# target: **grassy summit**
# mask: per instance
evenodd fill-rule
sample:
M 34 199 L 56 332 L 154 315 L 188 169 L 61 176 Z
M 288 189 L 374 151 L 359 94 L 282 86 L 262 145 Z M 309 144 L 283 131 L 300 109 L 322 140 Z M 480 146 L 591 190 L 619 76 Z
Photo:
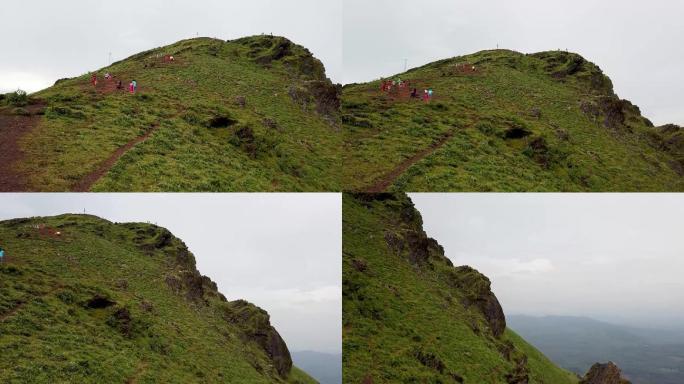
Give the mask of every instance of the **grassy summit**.
M 269 322 L 268 313 L 243 300 L 229 302 L 217 289 L 216 284 L 196 270 L 194 257 L 182 242 L 165 229 L 153 225 L 136 223 L 116 224 L 91 216 L 65 215 L 56 217 L 21 219 L 0 222 L 0 244 L 6 251 L 6 259 L 0 266 L 0 354 L 3 364 L 0 383 L 49 383 L 68 382 L 91 383 L 294 383 L 307 384 L 316 382 L 293 366 L 287 346 Z
M 490 290 L 490 281 L 471 267 L 454 267 L 437 242 L 427 237 L 422 228 L 422 219 L 407 196 L 396 194 L 344 194 L 343 205 L 343 372 L 345 382 L 370 384 L 387 383 L 508 383 L 512 384 L 533 383 L 561 384 L 579 382 L 576 376 L 556 366 L 538 351 L 506 327 L 504 314 L 496 298 Z
M 59 81 L 52 87 L 31 96 L 44 105 L 40 122 L 17 142 L 25 154 L 12 165 L 14 170 L 25 177 L 25 189 L 35 191 L 91 190 L 96 191 L 331 191 L 340 189 L 340 148 L 338 88 L 326 78 L 323 64 L 306 49 L 282 37 L 256 36 L 227 41 L 205 38 L 191 39 L 141 53 L 97 71 L 98 85 L 92 86 L 90 74 Z M 128 83 L 137 80 L 139 90 L 133 95 L 128 92 Z M 115 76 L 111 81 L 102 78 L 107 72 Z M 116 85 L 120 79 L 124 88 L 119 90 Z
M 397 190 L 418 191 L 684 191 L 684 130 L 676 126 L 655 127 L 628 101 L 619 99 L 614 93 L 611 81 L 598 67 L 576 54 L 564 52 L 547 52 L 527 55 L 503 49 L 438 61 L 390 78 L 411 82 L 408 87 L 383 93 L 380 81 L 348 85 L 343 88 L 342 118 L 344 129 L 344 186 L 346 190 L 369 191 Z M 427 87 L 434 90 L 434 98 L 428 103 L 409 97 L 414 86 L 420 95 Z

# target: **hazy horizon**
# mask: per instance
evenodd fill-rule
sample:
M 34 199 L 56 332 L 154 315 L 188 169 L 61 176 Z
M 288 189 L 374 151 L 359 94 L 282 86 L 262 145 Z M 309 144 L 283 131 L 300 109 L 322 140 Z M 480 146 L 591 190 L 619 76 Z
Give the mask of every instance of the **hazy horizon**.
M 681 240 L 681 218 L 684 214 L 684 194 L 410 194 L 423 219 L 426 232 L 444 247 L 446 256 L 456 265 L 470 265 L 491 278 L 493 291 L 500 301 L 506 314 L 569 316 L 585 317 L 616 324 L 641 327 L 681 329 L 684 318 L 684 281 L 680 278 L 684 270 L 684 244 Z
M 564 49 L 578 53 L 601 67 L 613 81 L 616 93 L 622 98 L 630 100 L 641 108 L 643 115 L 658 125 L 669 123 L 684 125 L 684 111 L 681 107 L 683 100 L 680 90 L 684 88 L 684 74 L 681 70 L 681 64 L 684 60 L 684 51 L 679 48 L 684 31 L 681 15 L 684 11 L 684 4 L 667 0 L 655 0 L 647 2 L 610 0 L 598 2 L 591 0 L 579 0 L 568 2 L 529 0 L 514 1 L 498 0 L 469 1 L 461 0 L 427 0 L 419 2 L 404 0 L 344 0 L 343 49 L 344 83 L 365 82 L 403 72 L 406 59 L 408 68 L 418 67 L 434 61 L 496 48 L 509 49 L 524 53 Z
M 0 63 L 0 92 L 9 92 L 20 88 L 31 93 L 51 86 L 60 78 L 74 77 L 109 65 L 109 52 L 114 62 L 144 51 L 194 37 L 214 37 L 225 40 L 253 35 L 266 34 L 282 35 L 307 48 L 324 63 L 328 77 L 337 82 L 342 76 L 341 25 L 341 0 L 331 1 L 299 0 L 295 7 L 291 3 L 274 0 L 253 0 L 247 3 L 225 2 L 218 0 L 198 0 L 191 3 L 178 0 L 155 0 L 143 1 L 123 0 L 115 3 L 102 1 L 73 0 L 69 2 L 9 2 L 3 5 L 3 15 L 0 19 L 0 34 L 6 37 L 3 42 L 3 59 Z
M 292 351 L 341 352 L 341 196 L 337 194 L 280 194 L 276 193 L 188 194 L 47 194 L 11 194 L 0 194 L 0 220 L 34 216 L 51 216 L 64 213 L 93 214 L 114 222 L 150 222 L 166 228 L 186 243 L 195 256 L 198 270 L 216 282 L 220 291 L 230 300 L 245 299 L 268 311 L 272 322 Z

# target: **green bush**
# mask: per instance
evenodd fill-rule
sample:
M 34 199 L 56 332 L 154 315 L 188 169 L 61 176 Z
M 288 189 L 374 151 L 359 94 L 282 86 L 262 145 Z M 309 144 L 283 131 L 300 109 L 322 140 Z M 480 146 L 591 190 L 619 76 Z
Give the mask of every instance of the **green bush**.
M 12 110 L 12 114 L 22 116 L 29 116 L 30 114 L 30 112 L 26 109 L 22 107 L 17 107 Z
M 22 107 L 27 105 L 29 100 L 28 95 L 25 91 L 19 89 L 14 92 L 6 94 L 4 98 L 6 103 L 13 106 L 18 107 Z

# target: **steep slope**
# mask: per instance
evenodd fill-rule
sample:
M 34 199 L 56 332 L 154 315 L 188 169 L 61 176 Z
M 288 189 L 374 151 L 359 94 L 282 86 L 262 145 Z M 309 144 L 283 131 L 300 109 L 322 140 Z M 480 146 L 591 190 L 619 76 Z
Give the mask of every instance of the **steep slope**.
M 49 218 L 18 219 L 0 222 L 0 243 L 6 251 L 6 260 L 0 264 L 0 352 L 3 368 L 0 372 L 0 381 L 42 383 L 67 382 L 94 383 L 193 383 L 316 383 L 293 365 L 286 344 L 269 322 L 269 314 L 254 305 L 242 300 L 230 302 L 217 290 L 216 284 L 196 270 L 194 257 L 182 241 L 163 228 L 147 224 L 115 224 L 92 216 L 63 215 Z
M 427 191 L 684 191 L 684 130 L 677 126 L 654 127 L 631 102 L 616 97 L 611 81 L 598 67 L 576 54 L 564 52 L 545 52 L 528 55 L 505 50 L 494 50 L 438 61 L 390 78 L 409 82 L 408 86 L 381 91 L 381 80 L 363 84 L 351 84 L 343 88 L 342 116 L 344 143 L 344 185 L 347 190 L 376 192 L 388 190 Z M 409 96 L 414 86 L 420 95 L 424 89 L 432 88 L 435 96 L 428 102 Z
M 539 352 L 506 327 L 505 317 L 498 301 L 491 291 L 489 279 L 468 266 L 454 267 L 436 241 L 427 237 L 422 228 L 422 218 L 407 196 L 398 194 L 344 194 L 343 206 L 343 373 L 345 382 L 370 384 L 375 383 L 547 383 L 552 384 L 577 383 L 578 377 L 557 367 Z
M 34 191 L 236 191 L 327 191 L 340 189 L 339 87 L 326 78 L 323 64 L 304 48 L 282 37 L 254 36 L 230 41 L 205 38 L 192 39 L 144 52 L 96 71 L 98 82 L 93 87 L 90 74 L 58 81 L 55 86 L 30 96 L 34 101 L 44 104 L 42 109 L 31 115 L 40 117 L 40 122 L 17 141 L 24 154 L 6 166 L 24 178 L 23 189 Z M 134 95 L 128 92 L 128 83 L 137 80 L 138 90 Z M 0 114 L 25 113 L 8 106 Z M 110 81 L 103 78 L 107 72 L 114 76 Z M 116 89 L 119 79 L 125 89 Z

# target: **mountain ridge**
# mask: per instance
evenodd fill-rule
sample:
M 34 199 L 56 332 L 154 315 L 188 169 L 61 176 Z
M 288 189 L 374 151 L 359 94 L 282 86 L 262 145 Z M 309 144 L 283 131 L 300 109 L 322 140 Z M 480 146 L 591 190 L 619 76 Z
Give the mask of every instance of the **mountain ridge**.
M 614 93 L 612 82 L 599 67 L 577 54 L 561 51 L 551 51 L 527 54 L 506 50 L 485 50 L 473 54 L 436 61 L 384 79 L 408 81 L 408 86 L 381 90 L 381 81 L 344 85 L 343 90 L 342 119 L 345 130 L 344 179 L 347 190 L 372 192 L 408 190 L 417 191 L 598 191 L 602 190 L 677 191 L 684 189 L 684 130 L 675 124 L 656 127 L 631 102 L 621 99 Z M 434 98 L 428 103 L 421 101 L 423 89 L 434 88 Z M 421 91 L 416 99 L 409 95 L 414 87 Z M 410 159 L 423 148 L 427 151 L 426 155 Z
M 148 382 L 161 380 L 166 382 L 315 383 L 313 379 L 293 365 L 287 345 L 270 323 L 268 312 L 243 300 L 229 301 L 219 292 L 215 283 L 197 271 L 194 256 L 183 242 L 164 228 L 144 223 L 113 223 L 94 216 L 66 214 L 58 216 L 0 221 L 0 239 L 7 256 L 0 265 L 0 349 L 5 360 L 12 361 L 12 368 L 0 372 L 1 380 L 43 383 L 64 380 L 87 382 Z
M 345 382 L 380 383 L 407 382 L 506 383 L 578 383 L 578 377 L 557 367 L 538 351 L 505 326 L 506 320 L 500 305 L 491 291 L 489 279 L 469 266 L 454 267 L 438 243 L 427 236 L 422 228 L 422 218 L 408 197 L 402 194 L 347 194 L 343 195 L 343 373 Z
M 186 39 L 170 45 L 138 53 L 93 72 L 98 81 L 94 83 L 90 73 L 57 81 L 54 86 L 38 92 L 19 102 L 13 102 L 0 109 L 0 116 L 18 123 L 23 133 L 10 144 L 20 147 L 21 153 L 1 165 L 21 177 L 21 181 L 2 188 L 11 191 L 72 191 L 76 190 L 113 191 L 210 191 L 258 190 L 317 191 L 339 189 L 338 171 L 339 131 L 339 87 L 326 78 L 324 65 L 307 49 L 283 37 L 260 35 L 225 41 L 211 38 Z M 135 79 L 138 85 L 134 94 L 129 92 L 129 85 Z

